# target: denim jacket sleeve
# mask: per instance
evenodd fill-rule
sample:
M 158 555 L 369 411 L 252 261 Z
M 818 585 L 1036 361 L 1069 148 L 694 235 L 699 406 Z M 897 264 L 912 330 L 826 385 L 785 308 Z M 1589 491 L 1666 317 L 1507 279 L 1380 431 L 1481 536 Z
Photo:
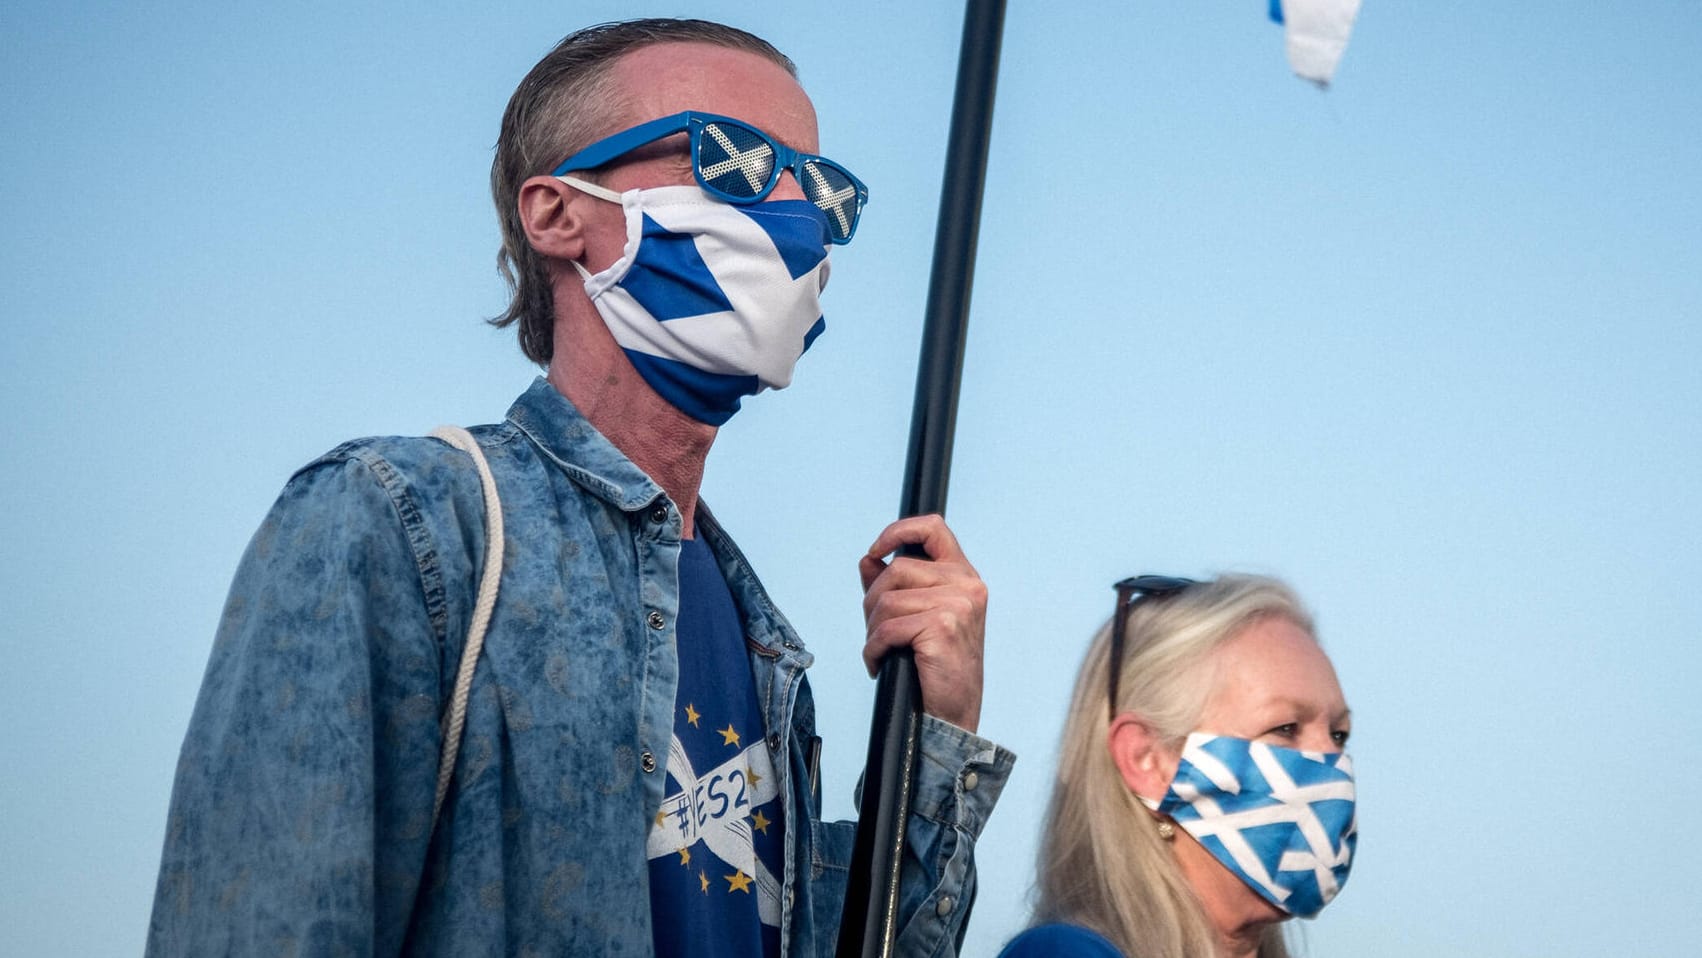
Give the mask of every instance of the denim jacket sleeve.
M 1015 759 L 1012 753 L 966 730 L 925 714 L 922 727 L 915 800 L 906 838 L 918 861 L 907 868 L 899 912 L 906 916 L 898 938 L 896 953 L 911 958 L 956 955 L 961 945 L 976 891 L 976 874 L 973 862 L 973 847 L 1003 788 Z
M 899 930 L 894 953 L 909 958 L 939 958 L 958 955 L 976 892 L 974 845 L 1008 778 L 1016 757 L 1009 751 L 981 737 L 933 717 L 923 715 L 917 783 L 906 836 L 909 852 L 903 864 Z M 823 826 L 832 847 L 817 849 L 818 865 L 824 858 L 833 864 L 816 870 L 817 927 L 836 931 L 845 893 L 855 822 L 834 822 Z M 832 955 L 837 932 L 813 943 L 814 954 Z
M 234 579 L 177 769 L 148 943 L 149 955 L 272 954 L 395 954 L 401 949 L 429 838 L 438 738 L 439 644 L 416 555 L 396 517 L 398 502 L 362 461 L 326 458 L 293 478 L 252 540 Z

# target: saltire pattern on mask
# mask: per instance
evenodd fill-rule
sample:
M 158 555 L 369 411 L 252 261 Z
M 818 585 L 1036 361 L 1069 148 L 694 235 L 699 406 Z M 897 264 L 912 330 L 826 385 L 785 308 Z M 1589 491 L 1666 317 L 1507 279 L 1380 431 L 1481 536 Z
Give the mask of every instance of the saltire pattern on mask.
M 1287 913 L 1312 918 L 1337 894 L 1347 878 L 1358 838 L 1352 760 L 1345 754 L 1295 750 L 1232 737 L 1193 733 L 1187 738 L 1175 778 L 1157 810 L 1169 816 L 1257 893 Z
M 621 196 L 628 220 L 628 244 L 621 261 L 587 280 L 586 289 L 625 355 L 648 384 L 668 402 L 700 421 L 719 426 L 738 410 L 742 396 L 789 385 L 796 361 L 826 327 L 818 301 L 829 271 L 827 217 L 816 205 L 800 200 L 775 200 L 742 206 L 716 201 L 695 186 L 634 191 Z

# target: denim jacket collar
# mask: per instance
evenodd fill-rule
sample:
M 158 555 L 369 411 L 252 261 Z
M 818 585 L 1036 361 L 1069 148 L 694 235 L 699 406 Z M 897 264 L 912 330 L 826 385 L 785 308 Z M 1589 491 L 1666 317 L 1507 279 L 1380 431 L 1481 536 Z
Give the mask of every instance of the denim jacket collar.
M 575 406 L 541 375 L 512 405 L 506 418 L 528 436 L 541 452 L 589 492 L 618 509 L 629 513 L 645 508 L 666 495 L 662 488 L 591 424 Z M 744 615 L 747 638 L 762 648 L 757 654 L 794 660 L 796 669 L 808 668 L 813 660 L 798 635 L 761 586 L 747 559 L 715 520 L 707 505 L 700 501 L 697 507 L 697 529 L 710 545 Z
M 743 615 L 746 636 L 757 655 L 772 659 L 778 657 L 799 670 L 810 667 L 814 660 L 796 631 L 768 596 L 743 553 L 721 527 L 706 504 L 699 500 L 696 527 L 710 547 Z
M 513 404 L 507 414 L 507 419 L 528 436 L 540 450 L 587 490 L 620 510 L 630 512 L 643 508 L 665 494 L 660 486 L 594 427 L 572 403 L 541 375 Z

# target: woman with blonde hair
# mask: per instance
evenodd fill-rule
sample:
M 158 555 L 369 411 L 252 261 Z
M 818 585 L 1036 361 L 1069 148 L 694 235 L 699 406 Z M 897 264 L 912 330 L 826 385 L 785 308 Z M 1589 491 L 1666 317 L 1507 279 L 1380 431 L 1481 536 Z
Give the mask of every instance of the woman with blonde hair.
M 1287 958 L 1281 923 L 1294 916 L 1312 917 L 1336 894 L 1348 873 L 1356 840 L 1352 767 L 1343 750 L 1350 731 L 1349 713 L 1333 668 L 1316 640 L 1311 619 L 1289 587 L 1271 578 L 1228 574 L 1210 582 L 1146 575 L 1118 582 L 1115 615 L 1095 637 L 1079 674 L 1062 739 L 1057 776 L 1045 824 L 1037 876 L 1035 924 L 1007 945 L 1001 957 L 1090 956 L 1120 958 Z

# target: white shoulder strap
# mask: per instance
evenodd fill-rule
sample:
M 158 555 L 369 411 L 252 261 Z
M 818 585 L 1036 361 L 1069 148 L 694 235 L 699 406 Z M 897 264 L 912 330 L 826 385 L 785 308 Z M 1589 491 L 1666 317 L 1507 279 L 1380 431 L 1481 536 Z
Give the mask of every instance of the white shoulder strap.
M 457 672 L 451 701 L 442 718 L 443 743 L 432 820 L 433 833 L 453 776 L 462 737 L 470 686 L 498 593 L 504 552 L 503 516 L 496 485 L 487 461 L 474 437 L 466 429 L 456 426 L 440 426 L 430 434 L 471 455 L 479 474 L 485 511 L 486 545 L 482 574 L 475 605 Z

